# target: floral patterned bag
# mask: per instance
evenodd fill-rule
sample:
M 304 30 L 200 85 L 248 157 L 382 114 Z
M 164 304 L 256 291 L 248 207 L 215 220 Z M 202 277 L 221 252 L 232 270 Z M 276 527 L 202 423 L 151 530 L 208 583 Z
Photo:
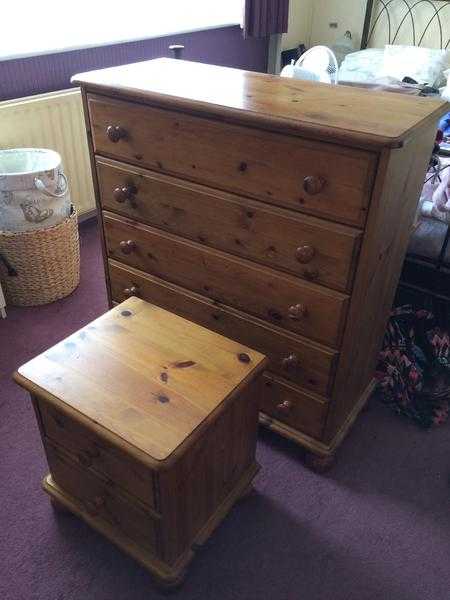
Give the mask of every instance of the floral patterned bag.
M 383 402 L 389 406 L 397 413 L 408 417 L 424 428 L 445 422 L 448 416 L 450 397 L 450 335 L 438 326 L 432 313 L 425 310 L 416 311 L 410 306 L 401 306 L 392 312 L 388 324 L 379 358 L 376 375 L 378 382 L 378 391 Z

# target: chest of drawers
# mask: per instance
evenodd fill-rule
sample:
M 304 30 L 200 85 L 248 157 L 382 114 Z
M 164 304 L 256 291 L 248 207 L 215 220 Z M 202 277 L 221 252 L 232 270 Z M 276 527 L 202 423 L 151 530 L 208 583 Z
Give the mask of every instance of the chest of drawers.
M 17 382 L 31 393 L 50 472 L 43 484 L 55 507 L 76 514 L 147 568 L 165 588 L 181 584 L 190 560 L 238 499 L 247 494 L 258 468 L 255 457 L 261 375 L 267 361 L 260 353 L 138 298 L 130 298 L 101 317 L 22 366 L 14 376 Z
M 401 267 L 439 116 L 447 110 L 441 101 L 311 83 L 181 61 L 160 59 L 76 76 L 73 82 L 81 84 L 103 242 L 106 281 L 111 304 L 134 294 L 263 352 L 271 359 L 261 400 L 260 422 L 305 447 L 314 466 L 325 468 L 373 389 L 373 372 Z

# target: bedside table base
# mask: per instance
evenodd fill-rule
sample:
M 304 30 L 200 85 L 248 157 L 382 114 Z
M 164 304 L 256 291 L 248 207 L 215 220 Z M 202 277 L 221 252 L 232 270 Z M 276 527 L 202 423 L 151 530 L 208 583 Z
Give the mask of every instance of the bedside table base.
M 152 574 L 158 587 L 165 590 L 175 589 L 182 584 L 187 572 L 187 568 L 196 553 L 206 542 L 216 528 L 231 510 L 234 504 L 242 498 L 246 497 L 252 488 L 250 484 L 261 467 L 255 462 L 246 472 L 234 489 L 211 516 L 205 525 L 199 532 L 191 544 L 191 549 L 180 556 L 174 565 L 168 565 L 159 560 L 137 544 L 125 537 L 111 525 L 100 518 L 88 514 L 75 498 L 69 495 L 55 482 L 50 474 L 45 477 L 42 484 L 43 489 L 50 497 L 53 508 L 58 512 L 65 513 L 72 513 L 81 519 L 137 561 Z

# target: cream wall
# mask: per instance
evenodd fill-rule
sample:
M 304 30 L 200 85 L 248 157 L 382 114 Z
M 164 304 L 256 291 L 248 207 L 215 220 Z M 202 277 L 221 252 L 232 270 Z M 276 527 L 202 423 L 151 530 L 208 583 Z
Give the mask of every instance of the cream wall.
M 288 33 L 283 35 L 282 45 L 283 49 L 295 47 L 300 40 L 310 46 L 318 44 L 333 45 L 337 38 L 342 37 L 347 29 L 351 31 L 354 38 L 355 47 L 359 48 L 363 26 L 366 0 L 290 0 Z M 332 30 L 329 26 L 329 22 L 338 22 L 338 28 Z

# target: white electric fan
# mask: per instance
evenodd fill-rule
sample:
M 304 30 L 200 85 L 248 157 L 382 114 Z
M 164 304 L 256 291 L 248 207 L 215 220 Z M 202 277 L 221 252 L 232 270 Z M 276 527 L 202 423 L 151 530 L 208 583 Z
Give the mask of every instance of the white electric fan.
M 337 84 L 338 80 L 338 65 L 336 57 L 331 49 L 325 46 L 315 46 L 301 55 L 296 63 L 293 59 L 291 64 L 284 67 L 280 76 L 306 80 L 317 81 L 330 84 Z

